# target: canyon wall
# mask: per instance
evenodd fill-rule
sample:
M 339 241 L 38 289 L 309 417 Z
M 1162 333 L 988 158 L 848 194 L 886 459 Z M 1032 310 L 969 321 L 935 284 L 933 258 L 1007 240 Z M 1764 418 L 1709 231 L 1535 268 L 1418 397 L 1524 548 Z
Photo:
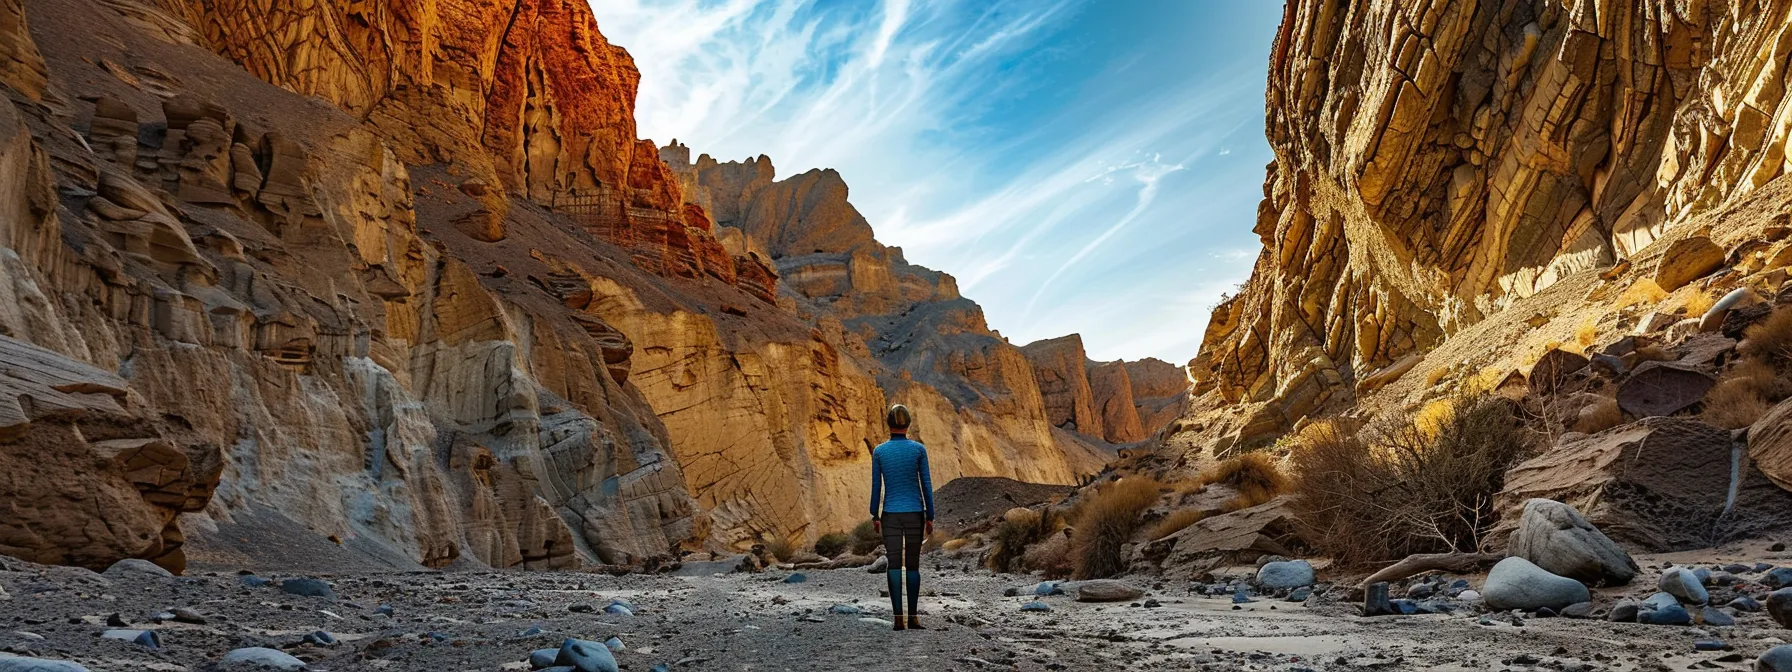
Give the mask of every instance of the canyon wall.
M 1792 109 L 1785 101 L 1792 3 L 1784 0 L 1721 2 L 1621 2 L 1617 0 L 1434 0 L 1426 2 L 1295 0 L 1289 1 L 1270 61 L 1266 122 L 1275 161 L 1270 163 L 1255 229 L 1265 247 L 1244 290 L 1215 308 L 1200 356 L 1187 367 L 1198 391 L 1243 408 L 1225 441 L 1228 446 L 1261 445 L 1324 405 L 1349 402 L 1358 383 L 1572 273 L 1622 262 L 1694 215 L 1735 202 L 1784 172 Z
M 1102 468 L 1112 449 L 1052 426 L 1029 358 L 992 331 L 948 275 L 906 263 L 899 250 L 878 244 L 832 170 L 775 181 L 770 162 L 667 164 L 653 143 L 634 137 L 636 71 L 626 51 L 605 41 L 583 0 L 250 3 L 242 0 L 0 0 L 0 79 L 10 104 L 0 106 L 0 355 L 0 554 L 100 568 L 122 557 L 145 557 L 178 571 L 193 557 L 283 561 L 229 532 L 236 525 L 288 525 L 392 566 L 562 567 L 653 563 L 694 547 L 737 548 L 776 537 L 805 542 L 865 518 L 870 448 L 882 440 L 881 410 L 896 400 L 917 408 L 938 483 L 966 474 L 1066 484 Z

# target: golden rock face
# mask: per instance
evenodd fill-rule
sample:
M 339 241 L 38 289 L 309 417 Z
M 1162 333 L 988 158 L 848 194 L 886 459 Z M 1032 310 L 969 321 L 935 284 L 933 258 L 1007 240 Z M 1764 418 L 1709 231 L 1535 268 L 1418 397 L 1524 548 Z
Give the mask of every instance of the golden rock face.
M 1337 3 L 1299 0 L 1290 3 L 1272 54 L 1267 101 L 1268 136 L 1277 159 L 1269 166 L 1256 231 L 1266 245 L 1244 290 L 1216 309 L 1201 355 L 1189 368 L 1198 390 L 1213 388 L 1229 403 L 1266 404 L 1273 431 L 1282 431 L 1329 400 L 1348 397 L 1353 384 L 1574 273 L 1624 260 L 1694 217 L 1735 203 L 1783 173 L 1787 126 L 1779 120 L 1787 72 L 1770 64 L 1785 31 L 1784 2 L 1662 4 L 1607 1 L 1564 3 L 1540 0 Z

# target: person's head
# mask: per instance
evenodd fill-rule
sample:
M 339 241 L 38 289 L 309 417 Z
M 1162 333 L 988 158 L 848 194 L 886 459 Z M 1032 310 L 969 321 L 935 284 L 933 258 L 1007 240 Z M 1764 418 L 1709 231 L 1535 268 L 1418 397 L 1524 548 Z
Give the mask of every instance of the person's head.
M 891 406 L 886 415 L 886 422 L 892 434 L 906 434 L 912 422 L 912 414 L 906 406 L 899 404 Z

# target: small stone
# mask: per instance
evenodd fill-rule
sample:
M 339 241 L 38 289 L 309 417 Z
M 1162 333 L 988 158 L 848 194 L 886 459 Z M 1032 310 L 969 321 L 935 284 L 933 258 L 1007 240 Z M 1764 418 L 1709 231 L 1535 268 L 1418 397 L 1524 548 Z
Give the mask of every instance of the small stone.
M 1420 583 L 1408 588 L 1406 596 L 1410 599 L 1421 600 L 1431 597 L 1435 593 L 1435 588 L 1432 584 L 1426 583 Z
M 633 615 L 633 610 L 623 604 L 612 603 L 605 607 L 604 612 L 607 614 L 626 617 Z
M 172 620 L 183 623 L 194 624 L 205 624 L 207 621 L 205 617 L 194 610 L 189 608 L 175 608 L 172 612 Z
M 1456 598 L 1465 602 L 1473 602 L 1481 600 L 1482 598 L 1481 594 L 1477 591 L 1471 590 L 1464 590 L 1455 595 Z
M 326 631 L 319 630 L 305 635 L 303 639 L 304 642 L 316 646 L 333 646 L 339 643 L 339 640 Z
M 1020 610 L 1030 612 L 1047 612 L 1051 611 L 1051 607 L 1047 604 L 1038 600 L 1033 600 L 1022 605 Z
M 850 615 L 859 615 L 863 613 L 862 609 L 855 605 L 847 604 L 836 604 L 830 607 L 830 612 L 835 614 Z
M 1690 625 L 1692 621 L 1690 613 L 1680 605 L 1676 604 L 1666 608 L 1640 611 L 1638 615 L 1638 622 L 1653 625 Z
M 538 670 L 554 666 L 558 658 L 559 653 L 559 649 L 553 648 L 547 648 L 545 649 L 538 649 L 531 652 L 528 659 L 531 669 Z
M 1563 617 L 1581 619 L 1589 618 L 1593 615 L 1594 609 L 1594 605 L 1590 601 L 1576 603 L 1565 608 L 1560 612 Z
M 1694 642 L 1694 651 L 1718 651 L 1725 650 L 1729 647 L 1726 643 L 1720 640 L 1700 640 Z
M 252 575 L 245 575 L 238 580 L 244 587 L 257 588 L 271 584 L 271 580 L 263 577 Z
M 88 668 L 72 662 L 28 657 L 0 657 L 0 672 L 90 672 Z
M 585 603 L 575 603 L 567 607 L 568 611 L 576 613 L 593 613 L 597 611 L 596 607 L 593 605 Z M 777 602 L 775 598 L 773 602 Z
M 1556 611 L 1548 607 L 1541 607 L 1534 611 L 1534 616 L 1538 618 L 1550 618 L 1555 617 L 1558 615 Z
M 1232 604 L 1241 604 L 1255 602 L 1250 598 L 1246 586 L 1239 585 L 1235 590 L 1231 598 Z
M 613 652 L 621 652 L 627 649 L 620 637 L 613 636 L 603 641 L 606 648 Z
M 114 613 L 107 616 L 105 622 L 107 626 L 115 628 L 124 628 L 129 626 L 129 623 L 125 621 L 119 613 Z
M 1718 608 L 1706 606 L 1700 610 L 1700 620 L 1706 625 L 1721 627 L 1733 626 L 1736 622 L 1734 617 Z
M 1751 613 L 1759 611 L 1762 607 L 1761 603 L 1746 595 L 1735 598 L 1725 606 L 1741 611 Z
M 1302 587 L 1291 591 L 1285 600 L 1289 602 L 1305 602 L 1312 594 L 1312 589 L 1309 587 Z
M 1681 602 L 1687 604 L 1698 605 L 1705 604 L 1709 599 L 1709 594 L 1695 573 L 1679 567 L 1675 567 L 1664 572 L 1658 583 L 1658 587 L 1664 592 L 1671 594 Z
M 569 665 L 579 672 L 618 672 L 618 665 L 609 648 L 599 643 L 569 638 L 563 642 L 556 663 L 562 665 Z
M 1615 604 L 1611 611 L 1607 616 L 1607 620 L 1611 622 L 1636 622 L 1639 614 L 1639 604 L 1631 600 L 1622 600 Z
M 241 671 L 272 669 L 286 672 L 306 669 L 306 663 L 286 653 L 272 649 L 260 647 L 248 647 L 230 651 L 221 660 L 219 666 L 222 670 Z
M 312 578 L 297 578 L 280 581 L 279 587 L 284 593 L 300 596 L 328 598 L 333 599 L 335 594 L 330 584 L 323 580 Z
M 1773 552 L 1781 552 L 1786 550 L 1787 546 L 1784 542 L 1775 542 L 1768 547 L 1768 551 Z
M 807 576 L 802 573 L 794 573 L 784 578 L 783 582 L 787 584 L 792 584 L 803 583 L 807 581 Z
M 1143 590 L 1120 581 L 1108 580 L 1092 580 L 1077 585 L 1077 600 L 1081 602 L 1120 602 L 1134 600 L 1144 595 Z
M 1767 571 L 1765 575 L 1761 578 L 1760 582 L 1765 585 L 1772 588 L 1779 588 L 1792 586 L 1792 567 L 1777 567 Z

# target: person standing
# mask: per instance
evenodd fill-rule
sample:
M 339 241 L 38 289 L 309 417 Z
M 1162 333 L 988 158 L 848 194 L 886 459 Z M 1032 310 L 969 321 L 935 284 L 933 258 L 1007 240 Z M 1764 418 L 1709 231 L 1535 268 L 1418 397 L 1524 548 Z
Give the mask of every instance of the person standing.
M 934 504 L 926 447 L 906 436 L 913 420 L 909 409 L 899 404 L 891 407 L 885 416 L 891 439 L 873 449 L 872 479 L 870 512 L 874 526 L 883 537 L 888 561 L 887 575 L 888 590 L 894 615 L 894 630 L 924 629 L 917 616 L 920 587 L 920 554 L 923 538 L 933 533 Z M 907 578 L 907 621 L 903 617 L 903 581 Z

